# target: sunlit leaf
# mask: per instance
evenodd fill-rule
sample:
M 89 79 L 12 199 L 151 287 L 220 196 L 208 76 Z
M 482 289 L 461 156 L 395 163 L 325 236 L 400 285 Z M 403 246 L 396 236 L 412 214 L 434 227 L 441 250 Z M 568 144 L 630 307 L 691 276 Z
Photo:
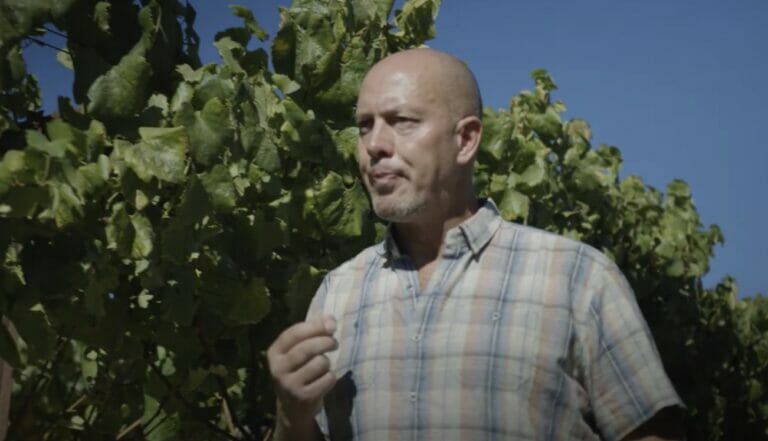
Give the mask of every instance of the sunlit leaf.
M 197 111 L 184 121 L 189 136 L 190 150 L 194 159 L 203 164 L 211 164 L 217 156 L 227 149 L 231 141 L 232 131 L 232 126 L 229 116 L 229 111 L 219 98 L 211 98 L 201 111 Z
M 136 114 L 144 107 L 147 97 L 147 86 L 152 70 L 148 62 L 140 55 L 128 54 L 116 65 L 105 74 L 95 80 L 88 90 L 87 94 L 89 101 L 87 108 L 88 112 L 100 118 L 128 117 Z
M 141 137 L 141 142 L 132 146 L 127 146 L 122 153 L 127 165 L 143 180 L 148 181 L 153 178 L 174 183 L 180 182 L 184 179 L 186 155 L 188 147 L 188 140 L 184 127 L 166 128 L 152 128 L 144 127 L 139 130 Z
M 225 212 L 229 212 L 236 206 L 237 198 L 233 182 L 233 178 L 230 174 L 228 168 L 221 164 L 217 164 L 208 172 L 200 176 L 200 180 L 214 207 Z

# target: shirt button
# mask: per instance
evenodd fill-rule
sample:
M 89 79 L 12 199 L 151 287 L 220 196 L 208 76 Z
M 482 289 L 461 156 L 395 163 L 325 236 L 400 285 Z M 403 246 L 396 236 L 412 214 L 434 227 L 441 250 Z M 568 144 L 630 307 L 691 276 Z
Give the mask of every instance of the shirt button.
M 418 342 L 421 338 L 420 334 L 415 334 L 417 335 L 412 336 L 412 340 L 415 342 Z
M 500 317 L 500 313 L 498 312 L 494 312 L 492 315 L 492 320 L 494 320 L 494 321 L 499 319 Z
M 417 398 L 417 394 L 415 392 L 411 392 L 410 395 L 410 401 L 415 402 Z

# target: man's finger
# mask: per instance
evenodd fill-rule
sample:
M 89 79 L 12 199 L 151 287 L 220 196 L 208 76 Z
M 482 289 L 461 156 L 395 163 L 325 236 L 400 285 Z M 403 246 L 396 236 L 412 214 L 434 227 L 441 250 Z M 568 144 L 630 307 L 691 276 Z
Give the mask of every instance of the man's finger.
M 297 382 L 303 385 L 309 385 L 330 371 L 331 364 L 328 358 L 324 355 L 317 355 L 298 369 L 295 374 Z
M 336 349 L 338 345 L 335 339 L 329 336 L 322 336 L 312 337 L 302 341 L 293 346 L 283 357 L 283 369 L 293 372 L 299 369 L 308 362 L 317 356 Z
M 328 371 L 315 381 L 303 387 L 305 396 L 318 397 L 323 397 L 333 388 L 337 380 L 336 376 L 332 371 Z
M 295 324 L 280 334 L 273 344 L 274 350 L 279 353 L 286 353 L 294 346 L 302 341 L 315 336 L 326 335 L 332 335 L 335 330 L 336 324 L 335 320 L 332 316 L 326 315 L 316 317 L 307 321 Z

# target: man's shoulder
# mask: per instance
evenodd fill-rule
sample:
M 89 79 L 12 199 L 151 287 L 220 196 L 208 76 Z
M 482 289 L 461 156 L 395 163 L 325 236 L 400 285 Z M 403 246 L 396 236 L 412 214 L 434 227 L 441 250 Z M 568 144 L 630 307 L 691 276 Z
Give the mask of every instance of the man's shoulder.
M 568 258 L 581 260 L 608 268 L 616 267 L 614 261 L 604 253 L 587 243 L 558 233 L 545 230 L 537 227 L 520 224 L 503 220 L 497 238 L 492 242 L 497 246 L 509 247 L 513 251 L 538 254 L 549 254 L 556 255 L 560 258 Z

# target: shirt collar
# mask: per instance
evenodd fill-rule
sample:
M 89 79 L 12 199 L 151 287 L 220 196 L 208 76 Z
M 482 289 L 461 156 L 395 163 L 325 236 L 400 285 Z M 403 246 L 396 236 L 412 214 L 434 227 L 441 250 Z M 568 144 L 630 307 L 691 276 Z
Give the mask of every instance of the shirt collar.
M 468 248 L 476 258 L 482 250 L 489 242 L 500 225 L 502 220 L 499 214 L 496 204 L 490 199 L 481 199 L 478 211 L 459 225 L 451 229 L 446 233 L 444 250 L 444 254 L 454 254 L 463 252 Z M 394 224 L 388 224 L 385 238 L 376 251 L 383 256 L 395 260 L 403 257 L 394 238 L 393 232 Z

